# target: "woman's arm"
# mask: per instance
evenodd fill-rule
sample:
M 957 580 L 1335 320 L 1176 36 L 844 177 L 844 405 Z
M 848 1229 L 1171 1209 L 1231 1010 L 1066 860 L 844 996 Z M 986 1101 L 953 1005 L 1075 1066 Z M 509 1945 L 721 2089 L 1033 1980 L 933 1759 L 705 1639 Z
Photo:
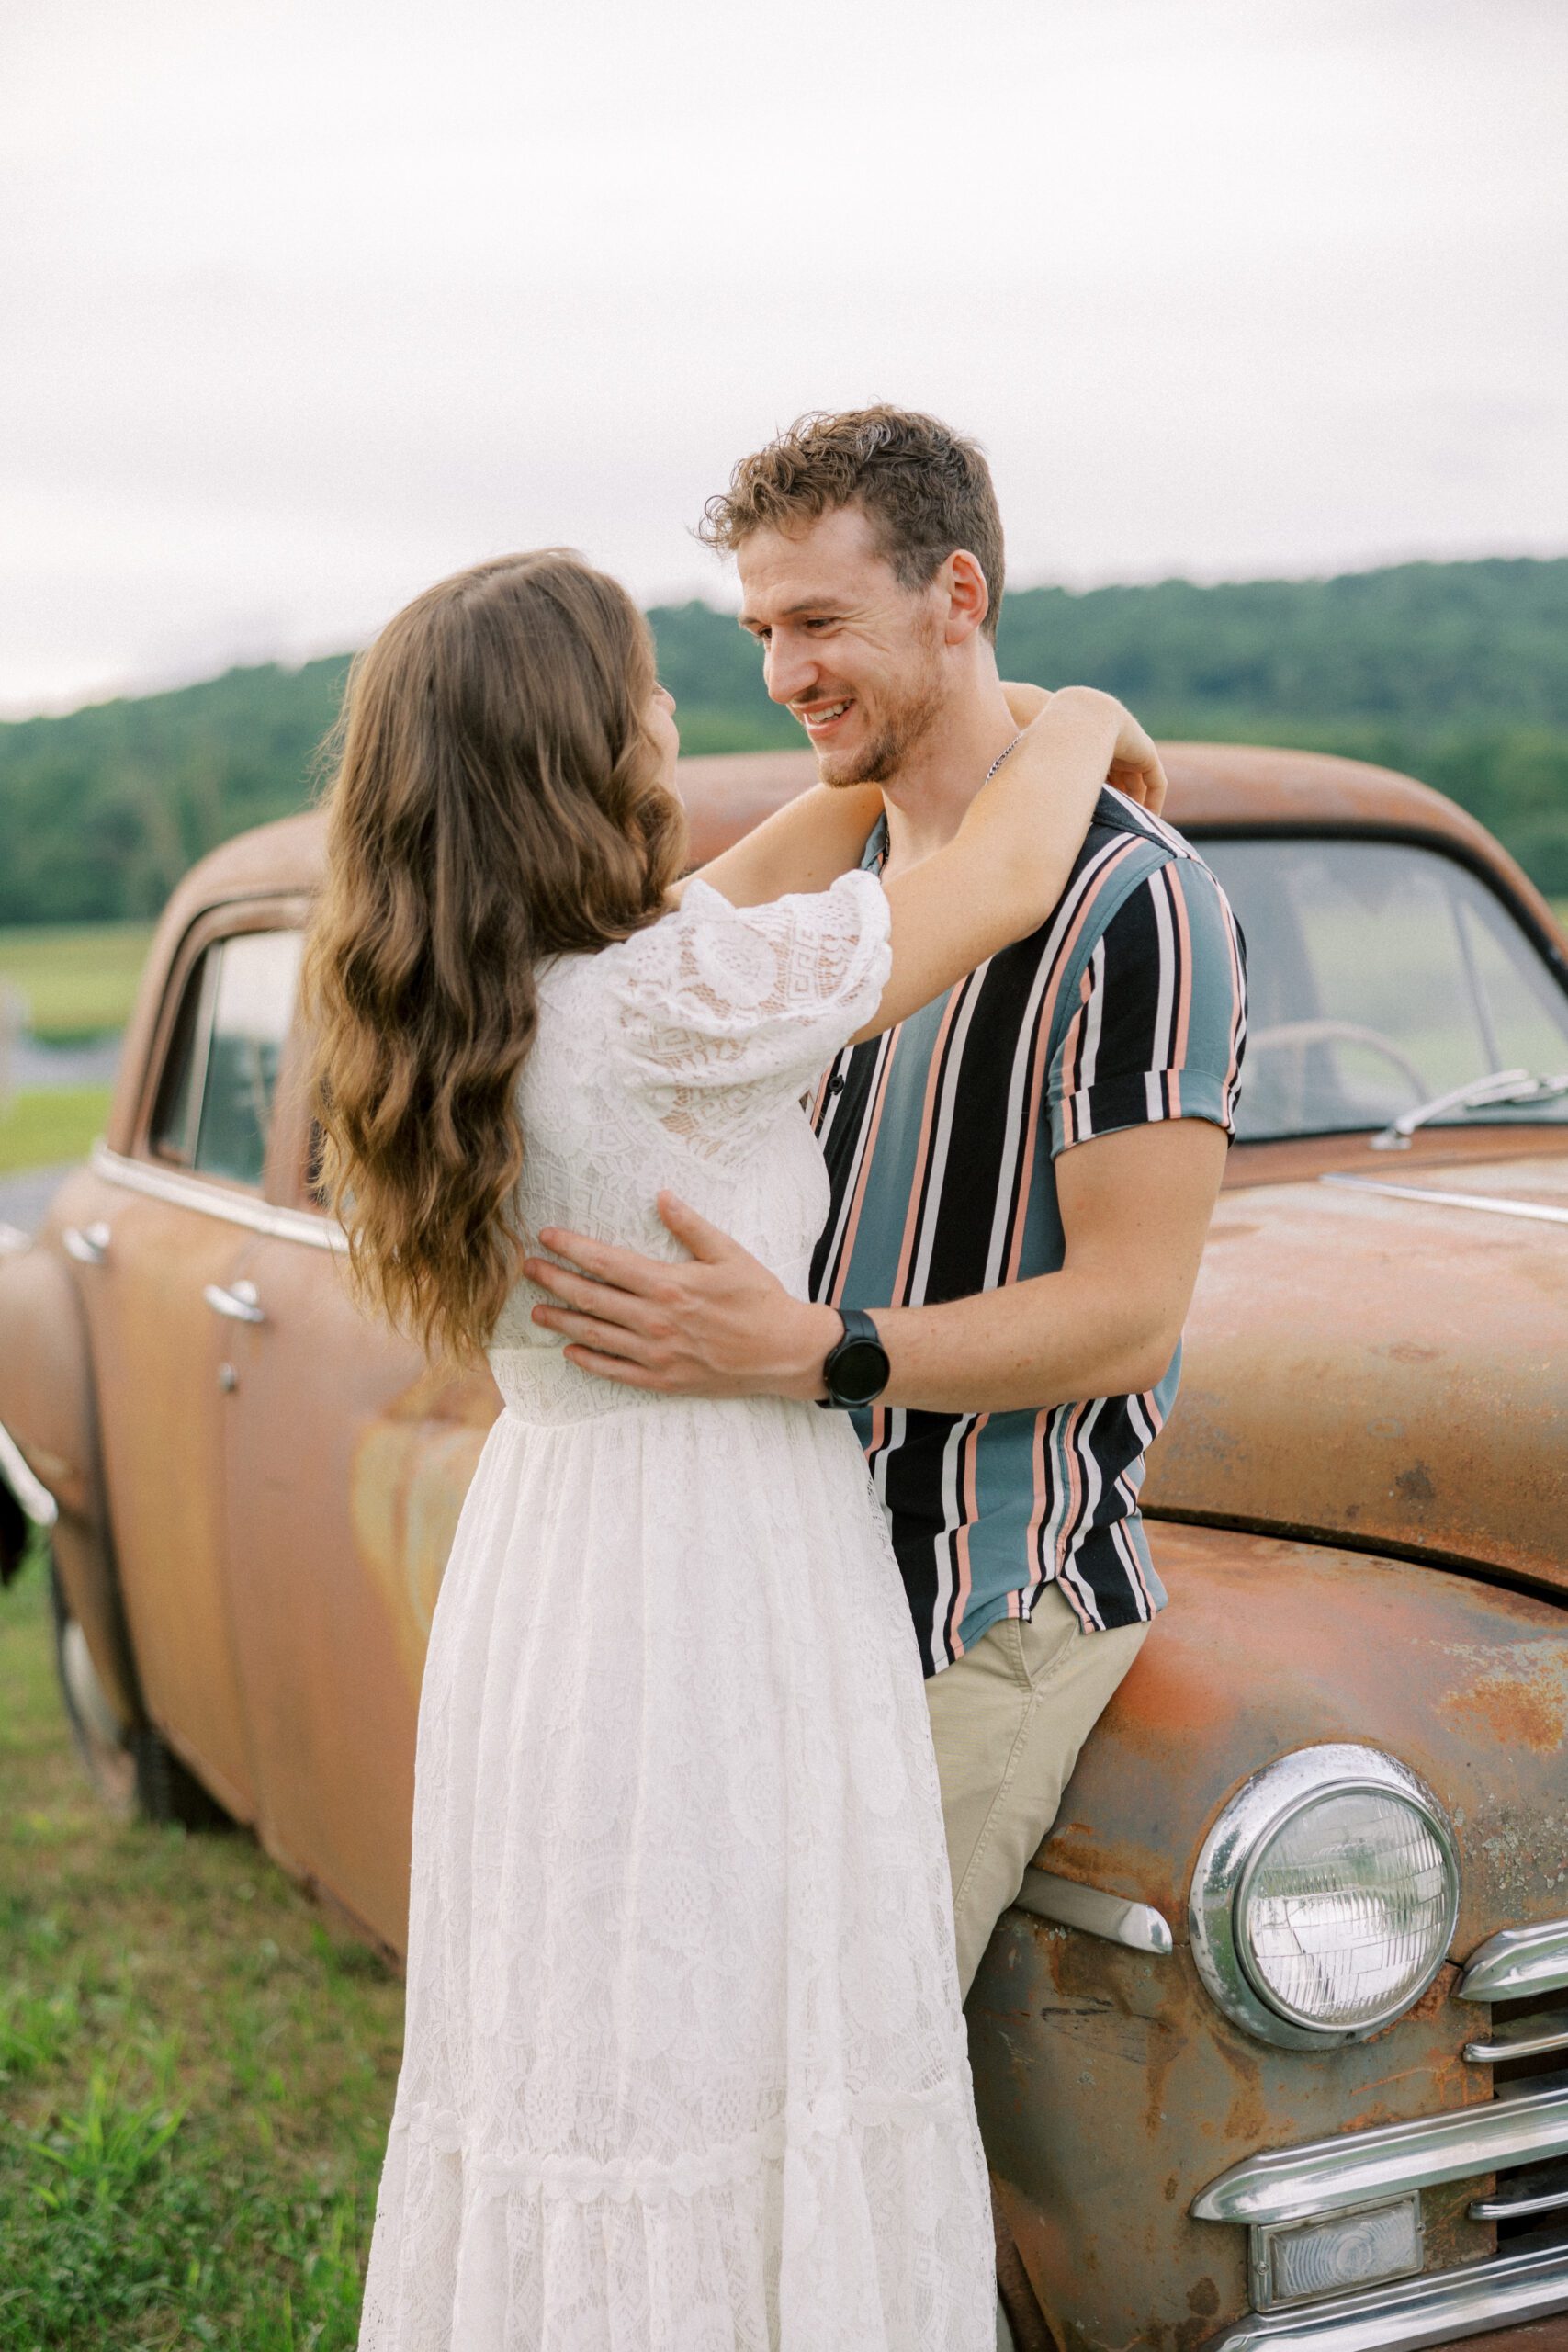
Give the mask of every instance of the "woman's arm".
M 995 953 L 1041 926 L 1060 899 L 1082 846 L 1102 786 L 1109 780 L 1157 808 L 1164 797 L 1164 775 L 1154 744 L 1116 698 L 1089 688 L 1068 687 L 1053 695 L 974 800 L 951 842 L 886 886 L 892 918 L 893 969 L 875 1014 L 857 1035 L 856 1043 L 896 1024 Z
M 882 793 L 876 786 L 832 787 L 817 785 L 771 815 L 730 848 L 697 870 L 701 878 L 739 908 L 763 904 L 787 894 L 826 890 L 838 876 L 859 865 L 867 839 L 883 813 Z

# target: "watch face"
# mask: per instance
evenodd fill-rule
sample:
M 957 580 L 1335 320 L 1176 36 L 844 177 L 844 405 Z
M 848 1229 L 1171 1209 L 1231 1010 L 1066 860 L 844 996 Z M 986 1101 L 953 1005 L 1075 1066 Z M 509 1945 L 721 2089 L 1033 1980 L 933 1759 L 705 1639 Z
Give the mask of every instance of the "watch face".
M 881 1392 L 888 1379 L 889 1363 L 886 1351 L 878 1341 L 852 1338 L 843 1342 L 834 1355 L 831 1371 L 831 1390 L 837 1400 L 847 1405 L 870 1404 Z

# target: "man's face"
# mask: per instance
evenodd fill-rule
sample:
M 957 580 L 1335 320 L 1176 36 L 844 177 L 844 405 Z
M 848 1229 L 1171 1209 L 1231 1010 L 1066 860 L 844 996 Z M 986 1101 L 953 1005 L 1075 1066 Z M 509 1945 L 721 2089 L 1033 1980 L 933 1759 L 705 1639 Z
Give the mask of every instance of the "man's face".
M 763 645 L 765 683 L 771 698 L 789 708 L 807 729 L 824 783 L 840 786 L 890 780 L 940 711 L 945 690 L 940 593 L 934 586 L 908 590 L 877 549 L 872 527 L 863 508 L 836 509 L 797 535 L 761 529 L 741 543 L 737 559 L 743 595 L 741 624 Z

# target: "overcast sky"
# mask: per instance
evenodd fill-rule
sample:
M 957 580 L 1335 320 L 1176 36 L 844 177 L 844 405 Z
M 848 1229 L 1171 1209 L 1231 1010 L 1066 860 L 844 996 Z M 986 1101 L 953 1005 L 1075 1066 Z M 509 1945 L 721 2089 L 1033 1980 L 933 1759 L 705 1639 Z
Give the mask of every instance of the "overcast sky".
M 1015 582 L 1318 573 L 1404 557 L 1568 551 L 1568 5 L 1562 0 L 807 0 L 788 7 L 688 0 L 3 0 L 0 40 L 0 709 L 12 714 L 361 641 L 404 597 L 446 570 L 509 547 L 568 541 L 622 574 L 646 602 L 730 589 L 689 527 L 736 458 L 801 410 L 884 398 L 932 408 L 982 439 L 998 474 Z

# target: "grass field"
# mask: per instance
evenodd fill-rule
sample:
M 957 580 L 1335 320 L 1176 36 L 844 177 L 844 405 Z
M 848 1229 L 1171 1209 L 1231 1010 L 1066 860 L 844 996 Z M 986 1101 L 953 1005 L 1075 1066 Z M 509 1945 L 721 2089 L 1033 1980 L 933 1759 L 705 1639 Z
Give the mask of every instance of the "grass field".
M 108 1087 L 91 1086 L 19 1092 L 0 1114 L 0 1175 L 81 1159 L 104 1127 L 111 1097 Z
M 371 1952 L 336 1933 L 242 1833 L 201 1836 L 111 1821 L 96 1804 L 72 1749 L 52 1683 L 45 1581 L 35 1565 L 0 1602 L 0 2346 L 7 2352 L 164 2352 L 205 2346 L 229 2352 L 347 2352 L 355 2340 L 361 2274 L 400 2047 L 402 1989 Z
M 27 1000 L 33 1032 L 42 1039 L 63 1042 L 122 1029 L 128 1019 L 153 926 L 143 922 L 110 924 L 0 928 L 0 984 L 8 984 Z

